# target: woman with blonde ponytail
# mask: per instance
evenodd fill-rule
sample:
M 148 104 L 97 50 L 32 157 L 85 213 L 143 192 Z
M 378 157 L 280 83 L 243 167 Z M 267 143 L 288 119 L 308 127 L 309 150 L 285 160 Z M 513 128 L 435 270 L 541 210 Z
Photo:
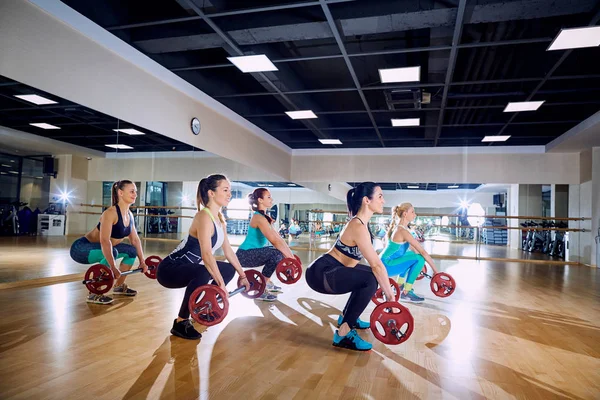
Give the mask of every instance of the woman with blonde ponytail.
M 120 274 L 131 269 L 137 256 L 139 260 L 139 265 L 145 273 L 147 269 L 141 244 L 130 208 L 135 203 L 137 196 L 137 187 L 131 180 L 121 180 L 113 183 L 111 191 L 112 195 L 112 206 L 107 208 L 102 214 L 96 227 L 73 243 L 70 250 L 70 255 L 73 260 L 82 264 L 93 264 L 100 263 L 110 268 L 116 280 L 113 290 L 113 295 L 135 296 L 137 291 L 128 287 L 125 281 L 126 277 Z M 107 305 L 113 303 L 113 298 L 108 296 L 89 293 L 86 301 L 90 303 Z M 126 236 L 131 244 L 122 243 Z M 117 259 L 121 259 L 121 263 L 117 269 Z
M 434 262 L 418 241 L 413 236 L 407 226 L 417 217 L 413 206 L 409 203 L 403 203 L 394 207 L 392 211 L 392 220 L 388 233 L 388 239 L 386 247 L 380 255 L 380 259 L 386 267 L 389 276 L 398 276 L 398 282 L 401 286 L 401 290 L 400 301 L 411 302 L 423 302 L 424 298 L 415 294 L 412 289 L 413 284 L 421 272 L 426 261 L 431 266 L 435 273 L 437 272 Z M 409 250 L 409 246 L 416 251 L 416 252 Z

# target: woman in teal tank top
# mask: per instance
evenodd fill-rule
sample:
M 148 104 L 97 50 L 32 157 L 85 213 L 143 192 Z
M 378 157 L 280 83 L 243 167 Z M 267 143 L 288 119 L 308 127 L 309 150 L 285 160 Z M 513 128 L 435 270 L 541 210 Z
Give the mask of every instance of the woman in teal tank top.
M 426 261 L 436 273 L 438 272 L 433 260 L 411 233 L 407 227 L 417 216 L 411 203 L 404 203 L 394 207 L 392 211 L 392 222 L 388 231 L 388 239 L 386 247 L 379 256 L 386 268 L 389 276 L 398 276 L 398 282 L 401 286 L 401 292 L 400 300 L 410 302 L 423 302 L 424 298 L 415 294 L 412 290 L 413 285 L 423 268 Z
M 267 278 L 267 285 L 266 290 L 260 298 L 265 301 L 273 301 L 277 300 L 275 293 L 281 293 L 281 287 L 274 285 L 270 278 L 273 274 L 279 262 L 284 258 L 294 258 L 293 254 L 286 243 L 272 226 L 273 220 L 265 211 L 272 206 L 273 200 L 268 189 L 262 188 L 258 188 L 248 195 L 248 201 L 254 212 L 250 221 L 247 236 L 236 252 L 238 258 L 243 268 L 254 268 L 265 265 L 261 273 Z

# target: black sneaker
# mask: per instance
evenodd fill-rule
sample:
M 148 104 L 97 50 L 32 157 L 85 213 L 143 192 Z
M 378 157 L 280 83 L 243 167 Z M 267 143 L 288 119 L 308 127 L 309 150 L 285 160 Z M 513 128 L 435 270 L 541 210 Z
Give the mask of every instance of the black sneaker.
M 190 320 L 188 319 L 178 322 L 175 318 L 173 325 L 173 327 L 170 332 L 172 335 L 180 337 L 185 339 L 194 340 L 200 339 L 203 336 L 199 332 L 195 330 Z

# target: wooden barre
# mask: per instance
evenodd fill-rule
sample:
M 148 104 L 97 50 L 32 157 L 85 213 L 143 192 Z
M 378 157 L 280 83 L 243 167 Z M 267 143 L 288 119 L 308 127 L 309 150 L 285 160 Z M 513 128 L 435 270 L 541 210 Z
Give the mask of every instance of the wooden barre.
M 572 218 L 554 217 L 530 216 L 508 216 L 486 215 L 481 216 L 473 215 L 468 215 L 464 217 L 486 218 L 493 219 L 519 219 L 542 220 L 569 221 L 576 221 L 591 220 L 591 217 L 576 217 Z M 317 210 L 294 210 L 299 212 L 306 211 L 314 213 L 325 213 L 346 215 L 349 214 L 345 211 Z M 456 214 L 418 214 L 418 216 L 425 217 L 462 217 L 462 215 Z M 382 215 L 388 216 L 388 212 L 386 212 L 377 215 Z

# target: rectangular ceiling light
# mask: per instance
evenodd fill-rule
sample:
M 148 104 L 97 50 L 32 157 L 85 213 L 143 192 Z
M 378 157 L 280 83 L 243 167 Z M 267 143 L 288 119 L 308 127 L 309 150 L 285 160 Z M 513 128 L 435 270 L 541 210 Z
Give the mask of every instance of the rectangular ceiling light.
M 57 102 L 37 95 L 16 95 L 14 96 L 21 99 L 32 103 L 38 105 L 57 104 Z
M 323 144 L 330 144 L 332 145 L 337 144 L 342 144 L 342 142 L 338 139 L 319 139 L 319 141 Z
M 228 60 L 231 62 L 243 72 L 246 73 L 258 72 L 277 71 L 277 67 L 272 63 L 266 55 L 252 55 L 250 56 L 228 57 Z
M 455 189 L 460 187 L 457 185 L 452 185 L 447 187 L 449 188 L 447 189 Z
M 581 48 L 600 46 L 600 26 L 595 26 L 593 27 L 589 27 L 566 29 L 562 29 L 553 41 L 547 50 L 548 51 Z
M 412 82 L 420 81 L 420 65 L 415 67 L 396 68 L 384 69 L 379 69 L 379 73 L 380 77 L 382 83 Z
M 494 136 L 485 136 L 482 140 L 482 142 L 501 142 L 506 141 L 512 136 L 508 135 L 498 135 Z
M 531 111 L 535 111 L 546 101 L 530 101 L 526 102 L 509 102 L 503 111 L 504 112 L 512 112 Z
M 133 149 L 133 147 L 127 145 L 121 144 L 107 144 L 106 147 L 108 147 L 116 149 Z
M 290 186 L 297 186 L 295 184 L 291 183 L 286 185 Z
M 291 111 L 285 112 L 289 117 L 295 120 L 298 119 L 313 119 L 318 118 L 314 113 L 312 110 L 302 110 L 298 111 Z
M 407 185 L 407 188 L 412 189 L 419 189 L 420 186 L 416 185 Z
M 44 129 L 61 129 L 61 128 L 50 124 L 44 123 L 30 123 L 29 125 Z
M 2 167 L 6 167 L 10 168 L 13 166 L 6 164 L 1 164 Z
M 129 135 L 145 135 L 145 133 L 132 128 L 128 128 L 126 129 L 112 129 L 114 130 L 112 131 L 125 133 Z
M 420 125 L 420 118 L 409 118 L 405 119 L 391 119 L 392 125 L 392 126 L 397 127 L 418 126 Z

